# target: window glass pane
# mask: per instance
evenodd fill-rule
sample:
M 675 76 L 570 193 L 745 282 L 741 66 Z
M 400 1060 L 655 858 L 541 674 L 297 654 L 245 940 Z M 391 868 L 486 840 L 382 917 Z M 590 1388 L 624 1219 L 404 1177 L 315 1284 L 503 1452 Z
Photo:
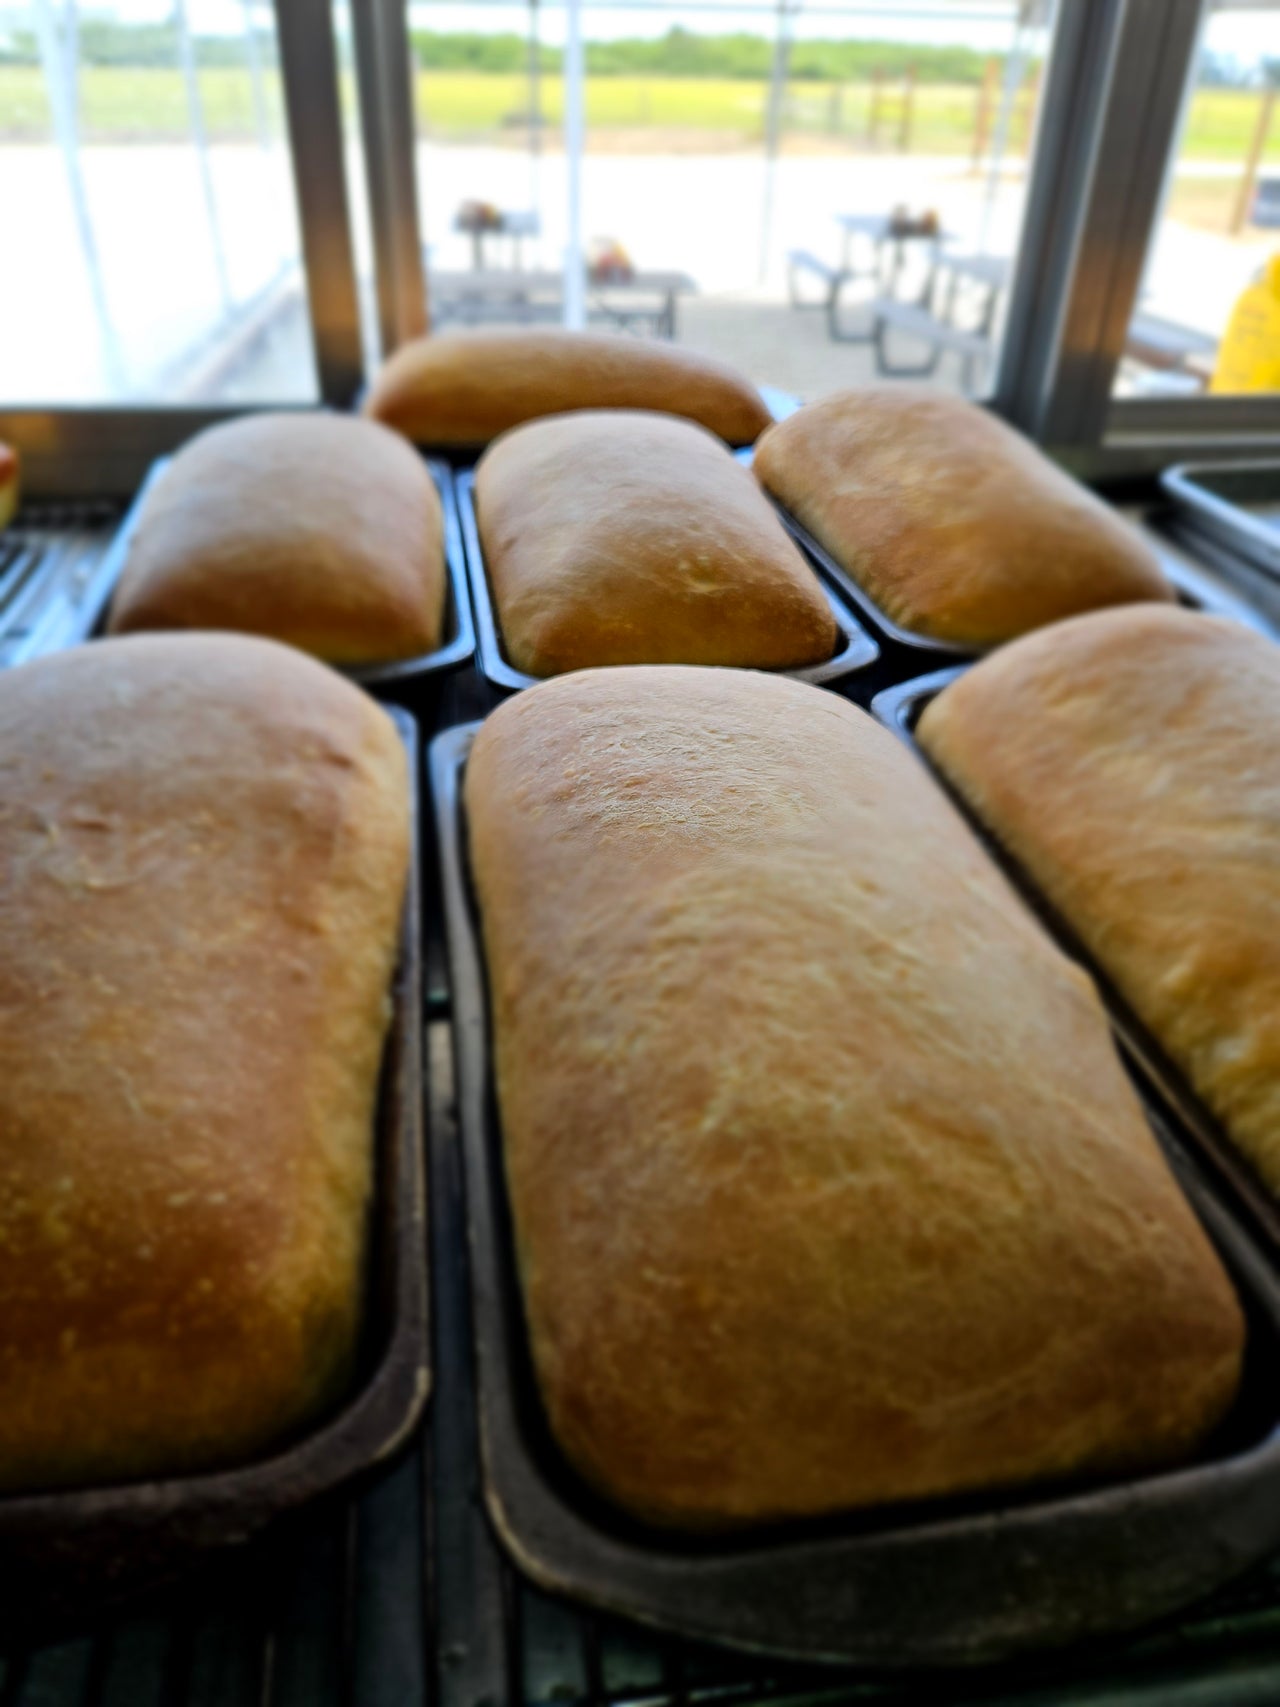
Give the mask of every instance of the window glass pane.
M 1269 266 L 1280 253 L 1280 125 L 1275 89 L 1280 77 L 1280 4 L 1212 5 L 1208 8 L 1157 228 L 1117 378 L 1117 393 L 1126 397 L 1280 390 L 1280 265 L 1269 276 Z
M 589 269 L 589 322 L 677 340 L 734 362 L 758 381 L 806 397 L 875 377 L 927 374 L 940 384 L 981 392 L 990 380 L 1020 223 L 1052 7 L 1045 3 L 826 4 L 771 0 L 582 0 L 587 75 L 580 245 Z M 567 233 L 560 74 L 566 19 L 563 0 L 522 8 L 421 0 L 411 8 L 417 53 L 434 321 L 558 317 L 564 300 L 556 277 L 521 278 L 521 271 L 559 267 Z M 537 211 L 540 240 L 523 247 L 499 236 L 468 237 L 456 230 L 459 207 L 472 200 L 471 218 L 504 222 L 527 206 Z M 539 41 L 540 91 L 529 74 L 529 30 Z M 543 124 L 526 122 L 536 98 Z
M 562 7 L 551 8 L 543 5 L 416 3 L 410 10 L 419 147 L 418 177 L 433 326 L 501 321 L 561 321 L 567 204 L 563 138 Z
M 75 0 L 0 0 L 0 199 L 9 235 L 21 231 L 21 264 L 0 267 L 0 396 L 6 404 L 149 401 L 176 403 L 311 400 L 316 389 L 271 7 L 254 0 L 126 0 L 79 9 Z

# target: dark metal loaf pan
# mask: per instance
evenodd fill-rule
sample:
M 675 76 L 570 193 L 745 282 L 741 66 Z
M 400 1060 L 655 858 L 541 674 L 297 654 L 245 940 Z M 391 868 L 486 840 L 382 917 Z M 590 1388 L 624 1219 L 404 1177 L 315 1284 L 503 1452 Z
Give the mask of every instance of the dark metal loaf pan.
M 1243 1214 L 1276 1254 L 1280 1252 L 1280 1207 L 1215 1116 L 1206 1108 L 1181 1070 L 1144 1025 L 1067 921 L 1041 896 L 1032 878 L 1022 870 L 915 740 L 915 727 L 927 704 L 963 671 L 959 667 L 931 674 L 883 691 L 872 702 L 872 714 L 909 746 L 947 792 L 1020 895 L 1064 951 L 1089 971 L 1102 997 L 1123 1050 L 1143 1080 L 1147 1092 L 1172 1117 L 1209 1170 L 1215 1184 L 1237 1213 Z
M 393 1015 L 382 1066 L 376 1126 L 377 1153 L 363 1337 L 354 1387 L 339 1411 L 266 1460 L 227 1470 L 161 1480 L 0 1498 L 0 1635 L 12 1640 L 79 1627 L 181 1573 L 212 1550 L 244 1541 L 286 1515 L 387 1460 L 406 1441 L 420 1418 L 430 1388 L 421 1049 L 421 936 L 419 924 L 418 738 L 413 718 L 396 708 L 391 714 L 405 745 L 412 781 L 414 842 L 393 991 Z
M 931 655 L 937 658 L 972 659 L 991 649 L 939 639 L 902 627 L 885 613 L 866 589 L 838 562 L 780 502 L 767 493 L 786 529 L 812 563 L 826 574 L 871 626 L 873 632 L 889 644 L 919 655 Z M 1168 581 L 1173 585 L 1182 605 L 1211 614 L 1240 618 L 1246 607 L 1216 587 L 1208 577 L 1196 573 L 1171 554 L 1160 550 L 1157 540 L 1148 540 Z M 753 451 L 736 453 L 747 467 L 753 463 Z M 1252 614 L 1246 619 L 1256 623 Z
M 460 785 L 476 724 L 447 731 L 432 744 L 432 778 L 440 840 L 453 1001 L 460 1129 L 466 1190 L 484 1494 L 490 1517 L 511 1557 L 539 1586 L 657 1627 L 759 1653 L 882 1669 L 973 1665 L 1128 1631 L 1176 1612 L 1231 1579 L 1280 1544 L 1280 1284 L 1245 1232 L 1226 1213 L 1162 1122 L 1155 1127 L 1190 1199 L 1230 1268 L 1251 1322 L 1246 1374 L 1236 1410 L 1197 1462 L 1183 1468 L 1080 1491 L 1034 1489 L 1020 1495 L 928 1502 L 710 1544 L 656 1535 L 617 1513 L 583 1487 L 552 1442 L 530 1364 L 516 1274 L 489 1051 L 485 974 L 468 870 Z
M 437 684 L 437 678 L 463 667 L 474 655 L 475 639 L 452 473 L 447 463 L 429 459 L 427 465 L 441 499 L 446 576 L 443 644 L 433 652 L 383 665 L 341 669 L 341 673 L 367 688 L 376 697 L 393 702 L 407 702 L 417 710 L 422 691 Z M 83 586 L 63 589 L 36 617 L 22 649 L 5 661 L 15 663 L 105 635 L 108 611 L 148 494 L 172 459 L 163 457 L 152 465 L 113 542 Z
M 1164 491 L 1186 523 L 1271 576 L 1280 579 L 1280 460 L 1253 459 L 1239 462 L 1182 464 L 1166 471 L 1160 479 Z
M 481 672 L 491 685 L 505 692 L 535 686 L 543 679 L 516 669 L 506 657 L 487 578 L 474 503 L 474 475 L 464 471 L 456 476 L 457 500 L 476 615 L 477 655 Z M 831 687 L 875 663 L 880 649 L 853 616 L 830 583 L 830 578 L 820 573 L 818 577 L 840 630 L 837 654 L 822 664 L 780 673 L 799 681 Z

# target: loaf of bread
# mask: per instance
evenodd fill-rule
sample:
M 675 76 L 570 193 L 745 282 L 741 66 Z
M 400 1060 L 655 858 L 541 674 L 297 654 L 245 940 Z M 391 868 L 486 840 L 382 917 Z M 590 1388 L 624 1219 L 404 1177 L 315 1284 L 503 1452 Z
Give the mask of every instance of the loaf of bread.
M 925 636 L 981 650 L 1073 614 L 1103 606 L 1174 598 L 1155 557 L 1134 529 L 1016 433 L 982 408 L 925 387 L 898 383 L 835 394 L 802 409 L 764 434 L 757 448 L 754 467 L 761 482 L 897 625 Z
M 464 799 L 487 961 L 506 1172 L 533 1360 L 553 1434 L 580 1475 L 608 1498 L 652 1523 L 708 1530 L 1022 1482 L 1141 1469 L 1187 1456 L 1232 1402 L 1244 1334 L 1233 1291 L 1155 1144 L 1116 1054 L 1093 986 L 1038 930 L 921 765 L 856 707 L 817 688 L 755 673 L 660 667 L 582 672 L 511 698 L 483 725 L 468 763 Z
M 391 356 L 369 389 L 363 412 L 423 445 L 478 448 L 513 426 L 547 415 L 582 409 L 619 408 L 663 411 L 692 419 L 731 444 L 752 444 L 772 416 L 754 386 L 729 366 L 684 348 L 630 337 L 549 329 L 504 328 L 455 331 L 407 343 Z
M 528 675 L 549 676 L 592 665 L 680 662 L 786 669 L 828 661 L 835 651 L 839 632 L 827 597 L 748 472 L 709 432 L 669 416 L 616 410 L 567 415 L 517 428 L 491 447 L 476 469 L 475 500 L 485 567 L 506 656 Z
M 178 452 L 145 501 L 110 609 L 111 633 L 164 629 L 219 629 L 252 633 L 283 641 L 335 664 L 356 668 L 403 660 L 434 650 L 441 643 L 445 589 L 442 512 L 434 482 L 422 460 L 400 437 L 372 423 L 334 415 L 296 413 L 255 415 L 207 429 Z
M 339 1399 L 351 1374 L 358 1331 L 374 1147 L 375 1100 L 407 869 L 409 817 L 406 757 L 393 725 L 371 700 L 323 666 L 286 647 L 245 637 L 160 635 L 97 642 L 0 674 L 0 1490 L 12 1491 L 166 1475 L 242 1463 L 283 1444 Z
M 1241 625 L 1193 613 L 1152 607 L 1094 614 L 1018 643 L 966 674 L 926 709 L 918 731 L 924 747 L 1073 930 L 1273 1191 L 1280 1193 L 1280 757 L 1274 733 L 1280 721 L 1280 648 Z

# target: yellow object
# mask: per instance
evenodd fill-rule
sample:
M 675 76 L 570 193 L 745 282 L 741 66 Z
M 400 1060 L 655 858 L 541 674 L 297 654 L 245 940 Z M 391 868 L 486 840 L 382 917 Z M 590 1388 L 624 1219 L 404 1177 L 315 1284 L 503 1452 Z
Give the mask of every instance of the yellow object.
M 1249 285 L 1237 301 L 1221 343 L 1213 376 L 1209 388 L 1210 392 L 1231 394 L 1280 391 L 1280 257 L 1279 253 L 1269 260 L 1262 277 Z

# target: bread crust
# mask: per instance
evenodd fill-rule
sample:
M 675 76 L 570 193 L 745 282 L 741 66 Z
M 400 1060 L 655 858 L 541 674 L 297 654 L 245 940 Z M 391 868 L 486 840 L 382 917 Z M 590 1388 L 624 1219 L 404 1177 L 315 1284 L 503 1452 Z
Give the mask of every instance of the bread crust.
M 898 383 L 833 394 L 768 429 L 757 446 L 754 467 L 760 481 L 865 589 L 893 623 L 923 635 L 984 649 L 1056 620 L 1097 607 L 1175 597 L 1152 551 L 1114 512 L 988 411 L 928 387 Z
M 619 410 L 566 415 L 516 428 L 491 446 L 476 468 L 475 503 L 487 575 L 507 656 L 517 669 L 546 677 L 593 665 L 676 662 L 786 669 L 827 661 L 837 648 L 838 629 L 827 597 L 749 474 L 707 431 L 669 416 Z
M 161 636 L 102 641 L 0 674 L 0 1489 L 10 1491 L 168 1475 L 242 1463 L 281 1444 L 336 1401 L 349 1377 L 360 1321 L 375 1100 L 408 859 L 409 815 L 405 752 L 386 714 L 343 679 L 291 649 L 241 636 Z
M 601 1493 L 648 1523 L 710 1530 L 1035 1480 L 1145 1468 L 1185 1457 L 1227 1408 L 1238 1381 L 1244 1327 L 1230 1284 L 1156 1146 L 1117 1057 L 1092 984 L 1044 938 L 923 768 L 851 703 L 799 683 L 745 672 L 664 667 L 582 672 L 519 694 L 489 717 L 472 749 L 464 785 L 472 868 L 482 916 L 505 1160 L 532 1357 L 552 1430 L 572 1464 Z
M 295 413 L 251 415 L 205 430 L 181 449 L 147 496 L 111 606 L 108 627 L 112 634 L 161 629 L 217 629 L 253 633 L 283 641 L 335 664 L 354 667 L 404 660 L 435 650 L 441 643 L 445 588 L 442 510 L 434 482 L 422 461 L 398 436 L 370 422 L 332 415 Z
M 1280 716 L 1280 647 L 1236 623 L 1180 610 L 1138 607 L 1076 619 L 985 660 L 928 706 L 918 730 L 922 744 L 1073 929 L 1152 1034 L 1158 1039 L 1273 1192 L 1280 1192 L 1280 767 L 1273 733 Z
M 620 408 L 664 411 L 693 420 L 733 445 L 752 444 L 772 418 L 757 389 L 729 365 L 679 346 L 616 335 L 564 331 L 560 329 L 487 328 L 450 331 L 403 344 L 386 362 L 370 387 L 362 412 L 423 445 L 480 448 L 509 428 L 540 417 L 578 409 Z

